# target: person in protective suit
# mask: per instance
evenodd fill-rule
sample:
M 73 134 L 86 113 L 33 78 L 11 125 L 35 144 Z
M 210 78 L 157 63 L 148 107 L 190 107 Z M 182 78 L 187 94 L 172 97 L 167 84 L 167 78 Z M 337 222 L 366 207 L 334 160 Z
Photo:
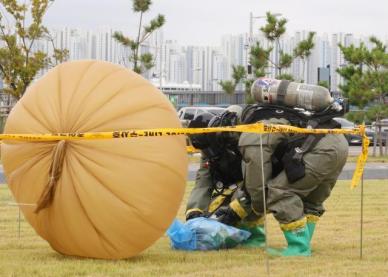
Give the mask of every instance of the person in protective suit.
M 187 204 L 186 215 L 187 220 L 197 217 L 211 214 L 220 206 L 231 198 L 234 192 L 237 187 L 237 183 L 242 181 L 241 164 L 241 156 L 238 150 L 238 138 L 233 140 L 230 139 L 226 140 L 224 134 L 220 133 L 212 133 L 208 134 L 198 134 L 190 135 L 189 137 L 194 147 L 201 150 L 200 169 L 197 171 L 195 185 L 191 193 Z M 188 125 L 189 128 L 200 128 L 231 125 L 236 123 L 231 121 L 235 120 L 235 113 L 228 110 L 219 116 L 206 112 L 198 115 Z M 218 201 L 211 201 L 215 199 Z
M 241 198 L 242 192 L 238 188 L 242 180 L 241 161 L 241 155 L 238 149 L 238 142 L 240 133 L 231 132 L 229 133 L 214 133 L 190 135 L 190 138 L 194 147 L 201 150 L 201 156 L 200 167 L 196 175 L 195 185 L 189 197 L 186 210 L 186 220 L 202 216 L 213 217 L 230 204 L 233 199 L 237 197 Z M 242 107 L 235 105 L 231 105 L 225 112 L 218 116 L 208 113 L 204 113 L 199 115 L 189 124 L 189 128 L 227 126 L 232 126 L 238 124 L 239 118 L 241 117 Z M 238 222 L 234 222 L 237 227 L 251 232 L 251 237 L 242 244 L 248 247 L 259 247 L 263 245 L 264 241 L 264 233 L 262 228 L 262 222 L 257 222 L 258 218 L 255 214 L 251 214 L 244 219 Z M 248 198 L 243 201 L 247 209 L 250 205 Z M 226 219 L 224 223 L 231 225 Z
M 345 163 L 348 153 L 348 143 L 343 135 L 294 135 L 286 133 L 276 133 L 264 134 L 242 133 L 239 140 L 239 145 L 243 160 L 242 164 L 243 176 L 242 188 L 250 199 L 251 206 L 247 209 L 245 203 L 238 198 L 232 201 L 228 208 L 222 212 L 227 215 L 217 214 L 223 222 L 222 217 L 230 218 L 229 221 L 237 222 L 243 219 L 252 211 L 259 217 L 264 214 L 263 206 L 263 182 L 265 189 L 268 212 L 272 213 L 279 223 L 287 242 L 287 248 L 280 250 L 270 250 L 271 254 L 287 256 L 311 256 L 311 248 L 310 243 L 318 220 L 324 212 L 323 202 L 328 198 Z M 282 124 L 298 126 L 298 122 L 302 122 L 290 111 L 289 116 L 276 113 L 281 109 L 276 109 L 275 113 L 267 112 L 270 117 L 262 122 L 273 124 Z M 313 128 L 336 128 L 337 126 L 330 118 L 324 116 L 325 111 L 311 123 Z M 244 110 L 242 118 L 243 123 L 256 123 L 255 113 L 260 115 L 260 107 L 256 108 L 248 107 L 248 111 Z M 280 166 L 273 166 L 275 160 Z
M 280 170 L 277 164 L 271 159 L 272 153 L 263 148 L 263 154 L 259 151 L 255 151 L 257 146 L 260 146 L 260 139 L 257 134 L 241 133 L 239 140 L 239 149 L 242 156 L 242 169 L 243 179 L 239 187 L 229 205 L 219 208 L 214 214 L 214 218 L 223 223 L 241 228 L 249 231 L 254 235 L 254 239 L 250 244 L 256 247 L 265 247 L 265 241 L 264 219 L 262 205 L 263 193 L 261 189 L 263 182 L 266 183 L 269 179 L 278 174 Z M 265 123 L 280 124 L 288 124 L 287 120 L 274 118 L 269 120 L 261 120 Z M 261 158 L 262 154 L 264 158 L 264 168 L 263 173 L 261 167 Z M 247 174 L 247 171 L 255 169 L 257 174 Z M 244 151 L 246 146 L 253 146 L 246 152 Z M 250 153 L 255 156 L 246 155 Z M 276 140 L 273 137 L 274 144 Z M 267 139 L 263 137 L 263 141 Z

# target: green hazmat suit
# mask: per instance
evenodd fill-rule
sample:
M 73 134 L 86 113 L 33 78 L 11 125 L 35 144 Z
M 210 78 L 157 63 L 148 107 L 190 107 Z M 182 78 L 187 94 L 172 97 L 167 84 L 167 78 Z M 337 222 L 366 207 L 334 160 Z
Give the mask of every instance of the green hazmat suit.
M 270 180 L 272 173 L 271 158 L 276 149 L 277 145 L 291 136 L 291 134 L 278 133 L 266 134 L 261 135 L 261 140 L 259 134 L 245 133 L 240 136 L 239 144 L 243 159 L 243 181 L 242 186 L 247 192 L 251 199 L 251 207 L 247 209 L 242 205 L 233 205 L 240 215 L 246 214 L 251 210 L 260 217 L 263 213 L 263 180 L 265 185 L 266 195 L 266 207 L 268 212 L 272 213 L 280 224 L 288 243 L 288 248 L 278 253 L 285 256 L 292 256 L 296 255 L 307 256 L 311 254 L 310 243 L 317 221 L 324 212 L 323 202 L 328 198 L 346 162 L 348 154 L 348 143 L 343 135 L 327 134 L 309 151 L 303 155 L 303 162 L 305 166 L 305 176 L 293 183 L 289 182 L 285 170 Z M 264 123 L 281 124 L 289 124 L 288 120 L 272 118 Z M 262 151 L 260 147 L 260 140 L 262 144 Z
M 302 218 L 305 213 L 314 215 L 319 217 L 324 213 L 323 203 L 328 197 L 346 161 L 348 153 L 348 145 L 343 135 L 334 135 L 330 134 L 326 135 L 309 151 L 303 156 L 303 160 L 306 170 L 305 177 L 292 184 L 288 181 L 286 174 L 284 170 L 272 180 L 272 165 L 271 158 L 279 144 L 290 138 L 293 134 L 283 133 L 260 134 L 248 133 L 242 133 L 239 140 L 239 146 L 243 159 L 242 165 L 243 177 L 242 187 L 246 189 L 251 199 L 251 205 L 247 206 L 245 203 L 241 203 L 241 207 L 244 211 L 238 213 L 247 214 L 252 211 L 259 215 L 263 214 L 263 180 L 266 188 L 267 200 L 267 209 L 273 212 L 276 218 L 282 223 L 288 223 Z M 279 124 L 290 125 L 290 122 L 285 119 L 271 118 L 271 119 L 261 121 L 266 124 Z M 286 201 L 282 199 L 287 199 L 287 209 L 292 211 L 285 212 L 278 208 L 277 202 Z M 262 143 L 262 151 L 259 145 Z
M 329 196 L 346 162 L 348 154 L 348 143 L 343 135 L 338 135 L 328 134 L 322 138 L 312 150 L 304 155 L 303 159 L 306 169 L 305 177 L 291 184 L 290 184 L 284 171 L 268 182 L 268 197 L 267 201 L 268 205 L 268 210 L 273 213 L 276 219 L 283 224 L 287 224 L 302 218 L 307 214 L 311 215 L 320 216 L 324 213 L 323 203 Z
M 282 224 L 287 224 L 300 219 L 307 215 L 321 216 L 324 212 L 323 202 L 328 198 L 345 164 L 348 153 L 348 144 L 343 135 L 335 135 L 329 134 L 323 137 L 312 150 L 306 153 L 303 158 L 306 170 L 303 178 L 291 184 L 288 180 L 284 170 L 274 178 L 270 180 L 272 171 L 271 162 L 271 157 L 280 141 L 287 138 L 289 134 L 278 133 L 262 135 L 263 153 L 261 157 L 260 140 L 260 135 L 248 133 L 241 134 L 239 143 L 240 149 L 243 156 L 243 184 L 251 198 L 251 208 L 258 215 L 263 214 L 263 179 L 265 184 L 267 197 L 267 209 L 274 214 L 275 218 Z M 263 157 L 264 173 L 264 179 L 262 174 L 261 163 L 262 156 Z M 279 124 L 279 119 L 270 120 L 271 123 Z
M 250 206 L 247 206 L 246 203 L 239 203 L 241 207 L 245 212 L 240 211 L 237 213 L 242 215 L 251 213 L 252 211 L 259 216 L 262 216 L 263 212 L 263 180 L 265 185 L 272 176 L 272 163 L 271 158 L 277 147 L 280 143 L 288 138 L 290 134 L 282 133 L 262 134 L 246 133 L 242 133 L 239 140 L 239 145 L 240 151 L 243 157 L 242 167 L 243 177 L 243 181 L 242 186 L 250 196 Z M 287 125 L 290 123 L 285 119 L 281 119 L 274 118 L 261 121 L 266 124 L 280 124 Z M 262 151 L 262 154 L 260 146 L 261 142 L 263 146 Z M 263 161 L 263 170 L 262 167 L 262 159 Z
M 246 193 L 241 197 L 235 192 L 224 197 L 228 199 L 222 205 L 228 205 L 241 220 L 237 225 L 241 228 L 256 234 L 260 234 L 252 245 L 264 245 L 263 214 L 263 181 L 265 186 L 267 205 L 267 211 L 271 212 L 279 222 L 289 244 L 287 249 L 279 253 L 286 256 L 293 255 L 311 255 L 310 242 L 315 229 L 315 225 L 319 218 L 324 212 L 323 202 L 328 198 L 346 161 L 348 150 L 348 145 L 343 135 L 324 135 L 312 149 L 303 155 L 303 162 L 305 166 L 305 176 L 293 183 L 289 182 L 284 170 L 274 177 L 272 176 L 273 170 L 272 158 L 278 146 L 291 138 L 293 134 L 283 133 L 260 134 L 242 133 L 239 139 L 239 149 L 243 157 L 242 166 L 243 180 L 239 187 Z M 188 201 L 186 214 L 193 211 L 209 212 L 209 207 L 212 206 L 213 185 L 209 170 L 206 166 L 206 158 L 202 157 L 200 169 L 197 174 L 196 183 Z M 281 124 L 290 125 L 289 121 L 284 118 L 273 118 L 261 121 L 268 124 Z M 253 230 L 251 222 L 255 222 Z

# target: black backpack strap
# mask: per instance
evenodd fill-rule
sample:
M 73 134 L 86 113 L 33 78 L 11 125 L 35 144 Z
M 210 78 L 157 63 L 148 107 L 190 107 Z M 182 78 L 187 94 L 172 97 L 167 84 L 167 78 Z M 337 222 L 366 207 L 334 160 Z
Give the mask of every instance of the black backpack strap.
M 292 147 L 290 151 L 289 151 L 284 155 L 282 160 L 287 177 L 290 183 L 294 183 L 305 176 L 305 166 L 303 162 L 303 158 L 304 154 L 312 150 L 316 145 L 326 134 L 309 134 L 305 139 L 302 144 L 298 147 Z M 318 122 L 311 119 L 308 123 L 309 128 L 314 128 L 318 126 Z
M 319 141 L 326 135 L 324 134 L 309 134 L 304 141 L 300 147 L 295 147 L 295 153 L 293 156 L 293 160 L 300 161 L 302 161 L 303 155 L 314 148 Z M 311 128 L 315 128 L 318 126 L 318 122 L 313 120 L 309 120 L 307 125 Z
M 283 106 L 263 104 L 254 104 L 256 105 L 251 105 L 245 108 L 242 114 L 241 121 L 245 124 L 249 124 L 268 119 L 273 118 L 285 118 L 294 126 L 302 127 L 306 126 L 306 124 L 309 118 L 300 112 L 294 109 Z

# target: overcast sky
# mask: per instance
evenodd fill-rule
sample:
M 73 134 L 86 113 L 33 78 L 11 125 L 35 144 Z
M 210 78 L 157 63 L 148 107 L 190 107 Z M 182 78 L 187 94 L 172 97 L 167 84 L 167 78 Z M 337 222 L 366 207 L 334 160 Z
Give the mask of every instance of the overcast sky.
M 264 16 L 267 10 L 273 13 L 280 13 L 289 20 L 287 25 L 288 33 L 292 34 L 295 30 L 312 30 L 321 33 L 334 33 L 338 32 L 353 33 L 357 35 L 376 35 L 384 39 L 388 37 L 388 0 L 153 0 L 150 12 L 146 14 L 146 20 L 151 19 L 159 13 L 166 15 L 166 23 L 164 29 L 165 38 L 177 40 L 181 45 L 219 45 L 222 34 L 237 34 L 249 32 L 249 15 L 251 11 L 256 16 Z M 45 24 L 49 27 L 78 27 L 86 29 L 93 29 L 106 26 L 125 31 L 129 34 L 134 35 L 139 15 L 132 13 L 132 0 L 56 0 L 45 17 Z M 265 19 L 257 19 L 253 22 L 256 29 L 263 25 Z

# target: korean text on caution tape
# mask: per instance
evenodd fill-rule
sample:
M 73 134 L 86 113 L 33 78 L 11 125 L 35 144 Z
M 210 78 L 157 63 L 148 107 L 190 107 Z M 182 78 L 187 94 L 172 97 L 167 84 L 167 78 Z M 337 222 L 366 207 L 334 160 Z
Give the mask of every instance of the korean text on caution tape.
M 369 140 L 365 134 L 365 126 L 362 125 L 354 129 L 317 129 L 301 128 L 287 125 L 265 124 L 260 122 L 253 124 L 221 127 L 203 128 L 161 128 L 137 130 L 124 130 L 108 132 L 71 133 L 43 134 L 0 134 L 0 140 L 7 140 L 28 141 L 32 142 L 37 141 L 79 140 L 115 139 L 122 139 L 142 137 L 152 137 L 167 136 L 186 135 L 219 132 L 245 132 L 262 134 L 269 133 L 293 133 L 316 134 L 354 134 L 362 136 L 362 152 L 358 158 L 355 172 L 352 179 L 351 186 L 353 188 L 357 186 L 361 179 L 366 161 L 368 156 L 368 150 Z

